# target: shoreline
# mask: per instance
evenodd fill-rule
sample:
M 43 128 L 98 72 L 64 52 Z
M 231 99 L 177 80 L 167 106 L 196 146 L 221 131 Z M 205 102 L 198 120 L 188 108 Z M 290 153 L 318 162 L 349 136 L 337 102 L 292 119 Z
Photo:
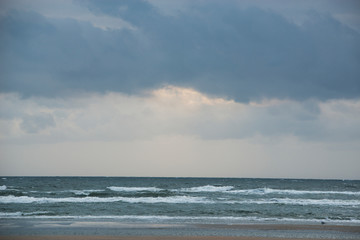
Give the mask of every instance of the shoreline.
M 334 238 L 329 239 L 327 238 L 289 238 L 267 237 L 263 237 L 231 236 L 75 236 L 71 235 L 69 236 L 0 236 L 0 240 L 321 240 L 334 240 Z
M 165 240 L 183 240 L 187 239 L 192 240 L 208 240 L 212 239 L 227 240 L 258 240 L 313 239 L 360 239 L 360 225 L 339 225 L 317 224 L 262 223 L 256 224 L 252 223 L 228 224 L 171 223 L 131 223 L 112 221 L 80 221 L 68 220 L 64 221 L 50 220 L 32 220 L 8 221 L 0 218 L 0 240 L 6 240 L 11 239 L 18 240 L 22 239 L 27 240 L 39 240 L 43 239 L 54 240 L 65 240 L 69 239 L 80 240 L 90 239 L 91 240 Z

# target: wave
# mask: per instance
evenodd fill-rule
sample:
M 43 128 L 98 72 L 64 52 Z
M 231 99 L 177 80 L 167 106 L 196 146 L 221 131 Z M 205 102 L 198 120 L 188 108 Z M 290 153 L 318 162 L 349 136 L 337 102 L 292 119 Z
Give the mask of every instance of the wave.
M 111 186 L 107 188 L 113 191 L 122 192 L 134 192 L 145 191 L 156 192 L 164 190 L 159 188 L 153 187 L 123 187 Z
M 179 203 L 212 203 L 212 201 L 207 200 L 202 197 L 178 196 L 166 197 L 140 197 L 136 198 L 126 197 L 110 197 L 106 198 L 94 197 L 88 197 L 78 198 L 74 197 L 62 198 L 49 198 L 43 197 L 39 198 L 26 196 L 21 196 L 19 197 L 11 195 L 9 196 L 4 196 L 0 197 L 0 203 L 6 203 L 4 204 L 15 203 L 23 204 L 32 203 L 38 203 L 42 204 L 49 203 L 99 203 L 116 202 L 139 203 L 170 203 L 174 204 Z
M 51 212 L 45 211 L 37 211 L 35 212 L 26 213 L 22 212 L 9 212 L 11 213 L 5 212 L 0 212 L 0 218 L 9 217 L 26 216 L 47 216 L 42 214 L 48 214 Z
M 6 185 L 2 185 L 1 187 L 0 185 L 0 190 L 6 190 L 7 188 L 7 186 Z
M 0 212 L 0 217 L 3 217 L 1 218 L 6 217 L 10 217 L 19 216 L 23 216 L 22 213 L 23 212 L 9 212 L 11 213 L 4 212 Z
M 358 206 L 360 205 L 360 201 L 358 200 L 345 200 L 323 199 L 300 199 L 278 198 L 274 198 L 272 199 L 264 199 L 254 200 L 232 201 L 225 201 L 225 203 L 234 204 L 274 204 L 295 205 L 320 205 L 339 206 Z
M 226 191 L 229 193 L 239 194 L 254 195 L 278 194 L 298 195 L 311 194 L 329 194 L 356 195 L 360 195 L 360 192 L 344 191 L 319 191 L 315 190 L 311 191 L 307 190 L 302 190 L 284 189 L 280 189 L 262 188 L 258 188 L 256 189 L 248 189 L 236 190 Z
M 83 196 L 83 195 L 88 196 L 93 194 L 91 193 L 98 193 L 105 192 L 105 190 L 95 189 L 96 190 L 90 189 L 86 189 L 84 190 L 72 190 L 54 191 L 37 191 L 33 190 L 28 192 L 32 193 L 36 193 L 49 194 L 68 193 L 73 193 L 74 195 Z M 24 193 L 26 193 L 25 191 Z
M 188 188 L 181 188 L 180 190 L 176 190 L 174 191 L 189 192 L 226 192 L 234 188 L 233 186 L 218 186 L 207 185 L 203 186 Z
M 291 195 L 320 194 L 324 194 L 353 195 L 360 195 L 360 192 L 346 191 L 327 191 L 309 190 L 305 190 L 283 189 L 262 188 L 250 189 L 242 189 L 236 190 L 234 186 L 220 186 L 206 185 L 203 186 L 188 188 L 175 189 L 171 191 L 190 192 L 217 192 L 237 194 L 252 195 L 261 195 L 272 194 Z
M 220 186 L 204 185 L 206 186 L 201 186 L 188 188 L 174 189 L 170 189 L 167 191 L 178 192 L 225 192 L 230 190 L 234 188 L 233 186 Z M 112 186 L 107 188 L 113 191 L 122 192 L 139 192 L 144 191 L 155 192 L 164 191 L 167 189 L 163 189 L 155 187 L 122 187 Z
M 183 196 L 154 197 L 89 197 L 89 196 L 80 198 L 80 197 L 53 198 L 41 197 L 17 196 L 10 195 L 8 196 L 0 196 L 0 203 L 9 204 L 14 203 L 19 204 L 40 203 L 38 204 L 55 203 L 100 203 L 115 202 L 138 203 L 146 203 L 150 204 L 157 203 L 166 203 L 173 204 L 182 203 L 213 204 L 272 204 L 295 205 L 317 205 L 340 206 L 360 206 L 360 201 L 358 200 L 318 199 L 301 199 L 279 198 L 266 199 L 230 200 L 223 199 L 211 200 L 203 197 Z
M 16 212 L 12 213 L 0 213 L 0 218 L 27 218 L 50 219 L 110 219 L 117 220 L 150 221 L 152 223 L 155 221 L 201 221 L 202 223 L 207 222 L 261 222 L 318 222 L 322 221 L 332 223 L 347 223 L 360 224 L 360 219 L 337 219 L 321 218 L 315 219 L 293 218 L 256 217 L 246 217 L 224 216 L 220 216 L 216 217 L 212 216 L 178 216 L 156 215 L 123 215 L 119 216 L 115 215 L 103 215 L 99 216 L 89 215 L 80 216 L 70 215 L 56 215 L 52 216 L 48 215 L 25 214 L 21 212 Z
M 89 189 L 91 190 L 69 190 L 64 192 L 70 192 L 75 194 L 76 195 L 84 195 L 88 196 L 93 193 L 103 192 L 105 190 L 95 190 Z
M 188 193 L 215 192 L 244 195 L 268 195 L 272 194 L 281 195 L 309 195 L 313 194 L 320 195 L 349 195 L 360 196 L 360 191 L 330 191 L 308 190 L 282 189 L 265 188 L 245 189 L 234 189 L 234 186 L 225 186 L 203 185 L 205 186 L 200 186 L 188 188 L 172 189 L 164 189 L 156 187 L 129 187 L 111 186 L 106 188 L 110 190 L 116 192 L 160 192 L 164 191 L 175 192 L 190 192 Z M 84 195 L 88 196 L 94 193 L 105 192 L 106 190 L 95 189 L 95 190 L 90 189 L 88 190 L 67 190 L 61 192 L 71 192 L 77 195 Z M 18 191 L 15 189 L 9 189 L 4 185 L 0 186 L 0 190 L 11 190 Z M 39 192 L 37 191 L 29 191 L 32 192 Z M 54 193 L 52 192 L 44 192 L 47 193 Z

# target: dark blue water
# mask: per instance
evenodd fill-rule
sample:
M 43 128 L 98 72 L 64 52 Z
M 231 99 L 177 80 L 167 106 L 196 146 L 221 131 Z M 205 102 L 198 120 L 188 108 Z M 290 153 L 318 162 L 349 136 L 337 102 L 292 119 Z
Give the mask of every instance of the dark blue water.
M 360 181 L 322 180 L 257 179 L 201 178 L 133 178 L 99 177 L 2 177 L 0 181 L 0 218 L 7 219 L 11 218 L 68 219 L 117 219 L 117 221 L 132 222 L 221 223 L 276 222 L 305 222 L 309 223 L 322 221 L 340 224 L 360 224 Z

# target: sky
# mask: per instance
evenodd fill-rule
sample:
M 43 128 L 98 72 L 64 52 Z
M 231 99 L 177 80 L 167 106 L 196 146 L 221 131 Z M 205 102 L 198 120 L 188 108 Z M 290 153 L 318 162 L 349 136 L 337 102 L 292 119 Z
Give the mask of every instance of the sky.
M 2 0 L 0 4 L 0 176 L 131 176 L 184 177 L 234 177 L 360 179 L 360 2 L 337 0 L 300 1 L 290 0 L 226 0 L 102 0 Z

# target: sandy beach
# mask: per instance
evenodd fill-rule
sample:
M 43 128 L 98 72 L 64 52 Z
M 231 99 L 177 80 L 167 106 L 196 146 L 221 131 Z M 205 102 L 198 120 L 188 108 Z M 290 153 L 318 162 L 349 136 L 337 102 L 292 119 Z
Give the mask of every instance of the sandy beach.
M 0 239 L 3 240 L 306 240 L 319 240 L 317 239 L 325 240 L 329 240 L 331 239 L 317 238 L 290 238 L 256 237 L 242 237 L 220 236 L 1 236 Z
M 5 233 L 3 224 L 2 229 L 1 240 L 43 240 L 67 240 L 71 239 L 76 240 L 170 240 L 216 240 L 261 240 L 310 239 L 360 239 L 360 226 L 352 225 L 321 225 L 279 224 L 236 224 L 232 225 L 220 224 L 194 224 L 186 226 L 180 225 L 113 225 L 106 227 L 110 223 L 91 222 L 87 224 L 76 222 L 72 225 L 70 221 L 64 226 L 60 227 L 64 222 L 52 223 L 51 227 L 44 222 L 39 222 L 29 228 L 23 222 L 18 225 L 24 227 L 22 230 Z M 7 227 L 14 227 L 14 225 L 8 225 Z

